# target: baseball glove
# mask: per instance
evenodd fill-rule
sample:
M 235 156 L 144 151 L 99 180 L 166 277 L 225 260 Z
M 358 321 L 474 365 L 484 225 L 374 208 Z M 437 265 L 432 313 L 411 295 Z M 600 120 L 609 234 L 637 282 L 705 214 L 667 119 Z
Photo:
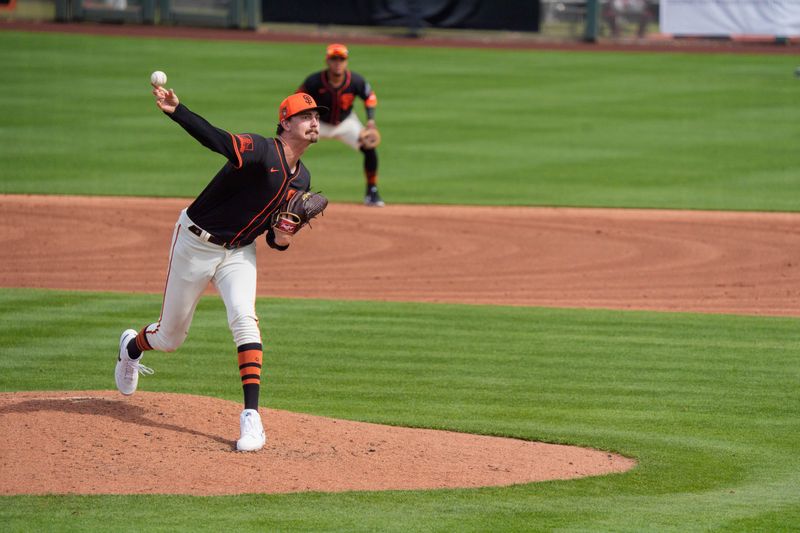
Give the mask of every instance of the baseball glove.
M 293 235 L 318 215 L 322 215 L 324 210 L 328 204 L 328 199 L 320 193 L 295 191 L 277 214 L 273 226 L 275 230 L 284 232 Z
M 361 130 L 359 137 L 359 142 L 361 146 L 366 149 L 374 149 L 380 144 L 381 140 L 381 135 L 379 131 L 376 127 L 368 127 Z

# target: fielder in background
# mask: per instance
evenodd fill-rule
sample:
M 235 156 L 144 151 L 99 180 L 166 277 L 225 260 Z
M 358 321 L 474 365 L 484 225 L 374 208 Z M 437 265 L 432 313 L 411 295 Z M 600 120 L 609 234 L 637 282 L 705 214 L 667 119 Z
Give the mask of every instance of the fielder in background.
M 384 203 L 378 191 L 378 158 L 376 150 L 381 138 L 375 122 L 375 109 L 377 105 L 377 98 L 369 83 L 360 74 L 348 70 L 349 51 L 344 44 L 330 44 L 326 50 L 326 59 L 327 69 L 308 76 L 297 92 L 308 93 L 321 105 L 330 109 L 321 113 L 320 138 L 335 138 L 364 154 L 364 170 L 366 181 L 365 205 L 373 207 L 383 207 Z M 364 101 L 367 121 L 366 128 L 352 110 L 356 95 Z
M 215 127 L 180 103 L 175 91 L 165 89 L 153 82 L 156 106 L 205 147 L 224 156 L 228 160 L 197 198 L 180 214 L 173 233 L 161 318 L 138 331 L 127 329 L 120 337 L 115 375 L 118 391 L 127 396 L 136 391 L 140 374 L 153 374 L 152 370 L 141 364 L 142 352 L 149 350 L 173 352 L 186 340 L 198 301 L 209 283 L 214 283 L 225 304 L 228 322 L 237 349 L 239 370 L 244 393 L 244 409 L 240 416 L 240 436 L 235 447 L 241 451 L 254 451 L 263 448 L 266 438 L 258 409 L 262 360 L 262 341 L 255 308 L 257 274 L 255 240 L 263 233 L 270 248 L 283 251 L 289 247 L 294 233 L 326 207 L 327 199 L 310 191 L 310 173 L 299 159 L 307 148 L 319 139 L 319 111 L 327 111 L 306 94 L 292 94 L 279 105 L 277 136 L 269 139 L 253 133 L 233 134 Z

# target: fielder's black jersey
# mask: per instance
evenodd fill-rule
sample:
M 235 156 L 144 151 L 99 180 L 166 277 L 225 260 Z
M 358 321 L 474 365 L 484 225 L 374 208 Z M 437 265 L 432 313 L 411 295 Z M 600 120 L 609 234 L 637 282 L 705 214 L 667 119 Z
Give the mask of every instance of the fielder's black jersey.
M 343 83 L 336 88 L 329 82 L 327 70 L 309 75 L 296 92 L 303 92 L 312 96 L 318 105 L 327 107 L 328 111 L 320 113 L 320 120 L 333 125 L 337 125 L 349 116 L 353 108 L 353 103 L 356 96 L 364 100 L 367 108 L 372 110 L 377 104 L 377 98 L 369 83 L 357 73 L 347 70 Z
M 270 218 L 286 199 L 289 188 L 304 192 L 310 190 L 310 174 L 300 160 L 294 172 L 289 168 L 281 141 L 276 138 L 268 138 L 252 133 L 233 134 L 215 127 L 180 103 L 174 113 L 168 115 L 204 146 L 225 156 L 228 160 L 212 180 L 188 208 L 187 213 L 194 223 L 204 230 L 231 245 L 242 245 L 249 244 L 268 229 Z

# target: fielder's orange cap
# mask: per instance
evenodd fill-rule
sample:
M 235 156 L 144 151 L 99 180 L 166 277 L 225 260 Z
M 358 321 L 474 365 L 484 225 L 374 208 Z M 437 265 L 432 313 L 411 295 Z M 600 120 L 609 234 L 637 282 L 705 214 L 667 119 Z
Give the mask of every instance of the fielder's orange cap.
M 323 106 L 318 106 L 313 98 L 309 95 L 305 93 L 296 93 L 285 98 L 279 107 L 279 122 L 301 112 L 309 110 L 326 111 L 329 109 Z
M 335 43 L 329 45 L 326 50 L 326 58 L 337 57 L 347 59 L 349 55 L 348 48 L 343 44 Z

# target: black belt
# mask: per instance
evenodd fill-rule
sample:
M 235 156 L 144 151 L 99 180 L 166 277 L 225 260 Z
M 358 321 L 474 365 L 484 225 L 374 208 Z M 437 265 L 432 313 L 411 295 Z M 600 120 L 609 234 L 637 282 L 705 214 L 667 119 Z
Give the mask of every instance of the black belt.
M 213 244 L 223 247 L 227 249 L 235 249 L 250 243 L 240 242 L 236 244 L 230 244 L 219 238 L 207 232 L 208 233 L 208 237 L 207 241 Z M 190 225 L 187 229 L 191 232 L 199 237 L 203 238 L 204 231 L 195 225 Z

